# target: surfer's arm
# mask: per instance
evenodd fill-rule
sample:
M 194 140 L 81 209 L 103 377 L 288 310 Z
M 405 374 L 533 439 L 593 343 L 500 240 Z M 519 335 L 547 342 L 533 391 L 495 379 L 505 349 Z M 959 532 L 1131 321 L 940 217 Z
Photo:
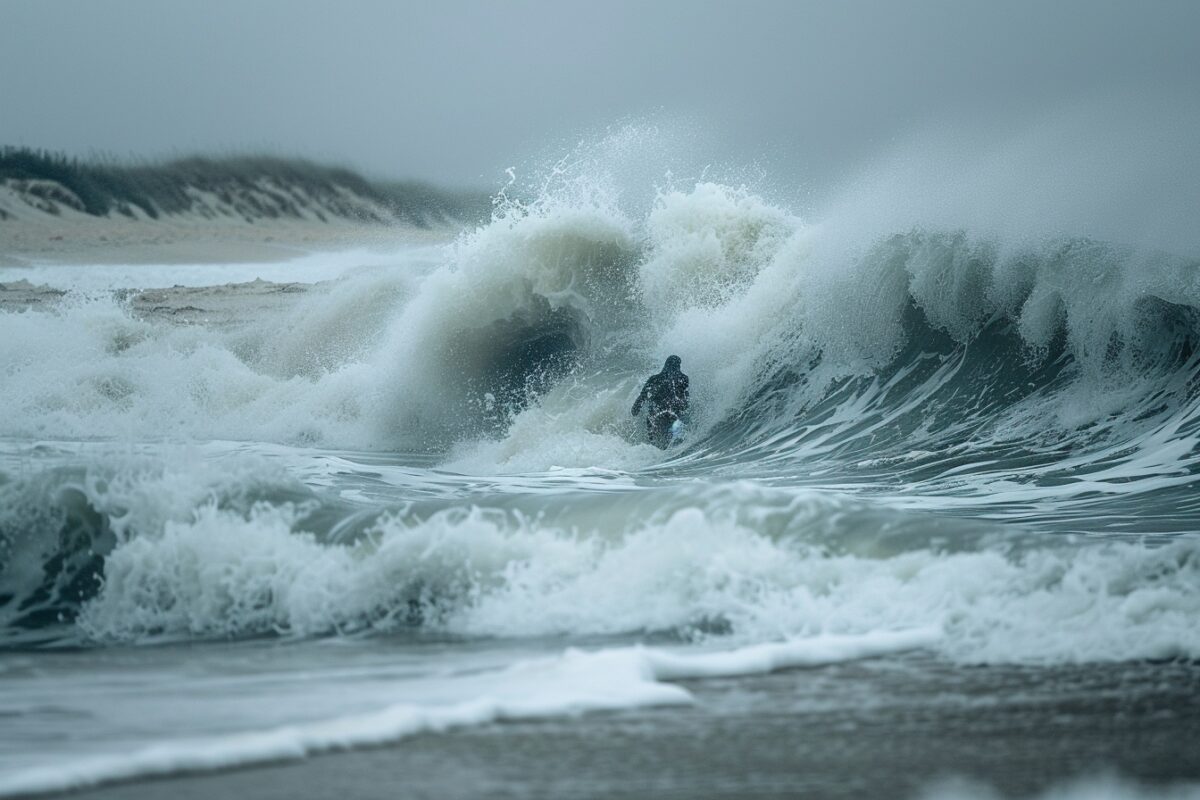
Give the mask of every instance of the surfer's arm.
M 631 416 L 637 416 L 640 412 L 642 405 L 647 398 L 651 387 L 651 380 L 647 380 L 634 403 L 631 412 Z

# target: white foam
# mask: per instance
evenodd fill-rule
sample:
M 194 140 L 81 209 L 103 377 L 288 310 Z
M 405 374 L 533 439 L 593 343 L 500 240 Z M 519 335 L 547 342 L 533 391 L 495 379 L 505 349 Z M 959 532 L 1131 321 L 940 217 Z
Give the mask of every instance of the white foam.
M 625 514 L 617 504 L 549 521 L 499 509 L 453 508 L 416 519 L 385 515 L 353 546 L 323 544 L 305 532 L 292 505 L 258 505 L 248 511 L 207 504 L 121 543 L 106 559 L 104 587 L 81 611 L 79 626 L 96 639 L 129 641 L 164 636 L 222 636 L 277 632 L 308 634 L 407 625 L 416 602 L 426 626 L 459 634 L 510 637 L 726 629 L 740 643 L 823 632 L 857 634 L 885 628 L 940 628 L 946 634 L 936 647 L 944 656 L 964 663 L 1069 663 L 1200 656 L 1200 634 L 1193 622 L 1200 609 L 1200 538 L 1186 537 L 1159 548 L 1131 542 L 1087 543 L 1048 540 L 1036 546 L 938 551 L 924 546 L 840 554 L 817 542 L 837 542 L 855 534 L 854 518 L 816 493 L 798 494 L 788 506 L 765 505 L 750 491 L 714 495 L 710 509 L 688 506 L 687 494 L 670 500 L 677 509 L 645 518 L 634 505 Z M 883 513 L 860 524 L 891 524 Z
M 702 181 L 689 192 L 671 191 L 661 196 L 647 219 L 648 252 L 639 268 L 639 286 L 643 303 L 660 325 L 682 310 L 698 306 L 709 308 L 722 305 L 744 290 L 799 224 L 783 210 L 771 205 L 743 188 L 737 189 Z
M 76 300 L 54 313 L 0 313 L 0 355 L 7 367 L 0 394 L 7 413 L 0 427 L 7 437 L 79 439 L 114 438 L 135 441 L 170 439 L 241 439 L 298 443 L 326 441 L 365 445 L 373 441 L 361 417 L 372 413 L 371 373 L 353 360 L 332 365 L 310 355 L 305 366 L 290 366 L 284 356 L 293 345 L 284 320 L 268 315 L 254 349 L 245 332 L 213 330 L 198 326 L 175 326 L 138 319 L 109 297 Z M 324 329 L 326 334 L 346 333 L 341 342 L 325 339 L 324 352 L 362 352 L 358 342 L 372 335 L 362 314 L 355 325 L 340 324 Z M 267 363 L 255 360 L 255 349 L 270 356 Z
M 398 263 L 427 265 L 439 262 L 444 245 L 411 245 L 389 249 L 357 248 L 326 252 L 297 252 L 293 257 L 270 261 L 203 263 L 71 264 L 40 264 L 28 267 L 0 267 L 0 281 L 7 282 L 22 280 L 59 289 L 92 293 L 122 289 L 142 289 L 172 286 L 201 287 L 260 280 L 284 283 L 290 282 L 311 283 L 335 279 L 360 268 L 394 266 Z
M 444 468 L 469 474 L 528 473 L 563 468 L 585 468 L 600 465 L 607 469 L 634 470 L 662 461 L 662 452 L 645 442 L 640 420 L 632 420 L 629 415 L 629 395 L 637 389 L 628 380 L 612 383 L 604 376 L 595 380 L 566 379 L 512 418 L 502 437 L 463 443 L 453 450 Z
M 920 648 L 937 639 L 930 631 L 894 631 L 855 637 L 819 637 L 722 652 L 698 653 L 635 648 L 588 652 L 571 649 L 559 657 L 516 663 L 498 673 L 461 679 L 464 699 L 443 705 L 397 704 L 376 711 L 316 721 L 300 722 L 277 728 L 192 739 L 170 740 L 129 752 L 62 760 L 52 765 L 19 770 L 0 777 L 0 796 L 55 792 L 136 778 L 301 758 L 316 753 L 385 743 L 423 732 L 436 732 L 506 720 L 524 720 L 575 715 L 592 711 L 686 704 L 692 702 L 690 692 L 668 681 L 754 674 L 789 668 L 820 665 Z

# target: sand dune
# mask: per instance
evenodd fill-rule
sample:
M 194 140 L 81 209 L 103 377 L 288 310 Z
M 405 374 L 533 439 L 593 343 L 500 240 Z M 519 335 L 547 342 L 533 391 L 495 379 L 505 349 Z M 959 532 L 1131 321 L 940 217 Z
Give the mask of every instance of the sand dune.
M 242 261 L 274 261 L 308 251 L 394 245 L 445 238 L 465 225 L 477 221 L 489 204 L 483 193 L 457 192 L 422 185 L 373 182 L 347 170 L 290 160 L 266 158 L 186 159 L 161 165 L 132 166 L 81 164 L 59 156 L 10 148 L 0 153 L 0 266 L 20 266 L 35 263 L 196 263 Z

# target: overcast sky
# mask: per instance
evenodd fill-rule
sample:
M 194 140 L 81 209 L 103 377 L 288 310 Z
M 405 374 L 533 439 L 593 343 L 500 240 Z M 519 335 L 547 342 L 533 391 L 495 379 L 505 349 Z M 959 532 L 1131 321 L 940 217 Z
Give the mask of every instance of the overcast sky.
M 948 117 L 1015 117 L 1113 90 L 1196 98 L 1200 89 L 1200 2 L 1082 0 L 898 2 L 707 2 L 664 0 L 569 2 L 314 0 L 0 0 L 0 143 L 144 156 L 254 150 L 338 160 L 387 177 L 415 177 L 459 185 L 495 186 L 504 168 L 591 131 L 632 118 L 683 117 L 712 132 L 723 159 L 763 163 L 800 180 L 822 181 L 914 127 Z

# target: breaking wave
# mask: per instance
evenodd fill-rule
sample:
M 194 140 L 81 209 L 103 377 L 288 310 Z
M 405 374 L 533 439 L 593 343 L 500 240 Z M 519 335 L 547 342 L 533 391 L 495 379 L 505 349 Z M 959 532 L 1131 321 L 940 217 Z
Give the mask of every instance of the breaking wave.
M 140 461 L 107 453 L 27 474 L 12 470 L 0 484 L 0 607 L 13 640 L 140 641 L 179 636 L 310 635 L 419 625 L 460 635 L 511 636 L 644 632 L 765 638 L 936 626 L 938 651 L 968 663 L 1200 658 L 1196 479 L 1200 455 L 1200 263 L 1195 252 L 1046 226 L 964 225 L 952 215 L 883 215 L 842 204 L 814 222 L 734 181 L 620 183 L 586 160 L 559 168 L 526 200 L 502 191 L 491 223 L 461 236 L 433 269 L 368 270 L 310 287 L 301 298 L 212 323 L 177 321 L 115 293 L 72 294 L 51 310 L 0 313 L 0 436 L 8 439 L 163 442 L 163 454 Z M 418 457 L 437 465 L 423 483 L 364 504 L 360 491 L 319 491 L 257 461 L 175 457 L 175 442 L 216 440 Z M 628 406 L 642 379 L 673 351 L 693 378 L 693 433 L 686 447 L 663 453 L 641 442 Z M 460 484 L 525 476 L 527 491 L 440 499 L 432 484 L 448 473 Z M 235 307 L 242 286 L 213 287 Z M 360 483 L 386 467 L 346 469 Z
M 510 637 L 647 633 L 692 639 L 721 634 L 742 641 L 934 627 L 941 632 L 933 646 L 949 658 L 969 663 L 1028 663 L 1200 657 L 1195 617 L 1200 610 L 1200 540 L 1187 536 L 1154 548 L 1132 541 L 1090 541 L 1022 534 L 993 525 L 951 525 L 927 514 L 901 512 L 826 492 L 770 489 L 750 483 L 646 492 L 615 509 L 599 500 L 543 502 L 538 518 L 496 502 L 465 505 L 448 500 L 361 509 L 317 494 L 257 458 L 233 457 L 219 465 L 183 459 L 171 470 L 145 461 L 47 473 L 2 485 L 5 570 L 0 576 L 7 632 L 14 642 L 89 640 L 107 642 L 279 634 L 312 635 L 422 628 L 462 636 Z

